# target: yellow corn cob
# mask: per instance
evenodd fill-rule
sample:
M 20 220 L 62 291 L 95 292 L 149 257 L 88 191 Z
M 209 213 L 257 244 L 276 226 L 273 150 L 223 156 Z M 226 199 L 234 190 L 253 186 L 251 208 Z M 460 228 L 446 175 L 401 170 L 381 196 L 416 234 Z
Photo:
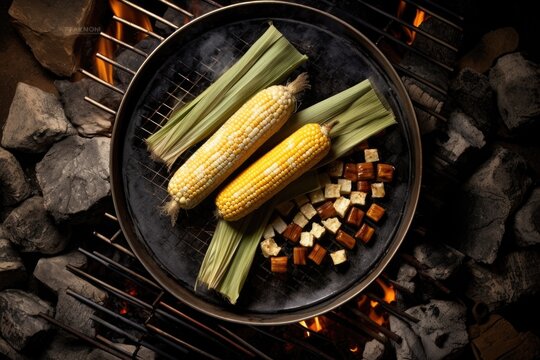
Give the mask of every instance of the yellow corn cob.
M 333 124 L 321 125 L 313 123 L 305 125 L 287 138 L 247 168 L 221 191 L 216 198 L 216 204 L 219 216 L 228 221 L 238 220 L 256 209 L 285 187 L 320 161 L 323 157 L 327 155 L 331 147 L 330 139 L 327 135 Z
M 307 74 L 303 73 L 287 86 L 275 85 L 261 91 L 248 101 L 234 114 L 175 172 L 168 185 L 168 192 L 173 199 L 165 205 L 165 212 L 170 216 L 174 224 L 180 208 L 189 209 L 195 207 L 229 176 L 235 170 L 260 146 L 283 125 L 296 109 L 296 102 L 295 95 L 309 86 Z

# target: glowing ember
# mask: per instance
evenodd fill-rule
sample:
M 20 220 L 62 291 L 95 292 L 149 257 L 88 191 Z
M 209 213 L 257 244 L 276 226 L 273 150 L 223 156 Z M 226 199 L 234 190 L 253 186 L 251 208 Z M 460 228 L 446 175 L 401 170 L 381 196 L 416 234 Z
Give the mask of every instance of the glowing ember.
M 118 0 L 109 0 L 109 4 L 114 14 L 118 17 L 151 31 L 152 27 L 149 18 L 145 15 L 130 7 L 122 3 Z M 95 60 L 95 65 L 98 77 L 112 84 L 113 82 L 113 66 L 110 64 L 96 57 Z M 102 37 L 97 40 L 96 51 L 97 52 L 109 58 L 113 58 L 114 54 L 115 46 L 112 42 Z M 126 41 L 127 36 L 124 24 L 114 21 L 109 27 L 107 33 L 119 40 Z M 144 39 L 147 35 L 141 32 L 137 32 L 135 39 L 138 41 Z
M 417 9 L 416 10 L 415 16 L 412 22 L 412 25 L 417 28 L 421 25 L 421 23 L 427 19 L 428 17 L 424 11 Z M 416 35 L 416 31 L 411 30 L 403 25 L 402 29 L 406 36 L 407 37 L 406 42 L 409 46 L 414 42 Z M 403 19 L 404 17 L 405 10 L 407 6 L 406 2 L 404 0 L 400 0 L 396 14 L 399 19 Z
M 122 307 L 119 311 L 120 314 L 123 315 L 127 314 L 128 310 L 127 307 Z
M 349 350 L 353 353 L 355 353 L 359 351 L 359 349 L 358 345 L 355 345 L 349 348 Z

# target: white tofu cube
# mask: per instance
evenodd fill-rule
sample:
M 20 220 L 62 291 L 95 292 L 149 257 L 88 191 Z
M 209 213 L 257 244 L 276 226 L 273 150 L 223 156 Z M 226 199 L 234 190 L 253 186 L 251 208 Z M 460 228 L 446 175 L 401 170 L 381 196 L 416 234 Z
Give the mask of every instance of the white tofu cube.
M 328 169 L 327 173 L 332 177 L 341 177 L 343 173 L 344 164 L 342 161 L 336 160 L 328 164 Z
M 322 222 L 324 226 L 330 233 L 334 234 L 338 231 L 341 226 L 341 223 L 338 218 L 334 217 L 326 220 L 323 220 Z
M 277 256 L 281 250 L 281 247 L 279 247 L 273 238 L 267 238 L 260 243 L 261 250 L 264 257 L 267 258 L 270 256 Z
M 294 207 L 294 204 L 291 200 L 280 203 L 275 208 L 280 215 L 285 216 L 285 217 L 289 215 Z
M 343 263 L 347 261 L 346 251 L 343 249 L 330 253 L 330 255 L 335 266 Z
M 371 185 L 371 189 L 372 197 L 375 198 L 381 198 L 385 197 L 385 190 L 383 181 L 378 183 L 372 183 Z
M 344 218 L 346 213 L 350 206 L 351 202 L 348 198 L 343 197 L 339 197 L 333 204 L 336 211 L 341 218 Z
M 318 174 L 318 178 L 319 184 L 323 187 L 327 185 L 327 184 L 331 184 L 332 182 L 329 175 L 326 173 L 320 173 Z
M 298 207 L 300 207 L 306 203 L 310 202 L 309 201 L 309 199 L 306 195 L 302 194 L 294 198 L 294 201 Z
M 308 232 L 302 232 L 300 238 L 300 245 L 304 246 L 305 247 L 312 247 L 314 242 L 314 236 L 312 233 Z
M 379 161 L 379 157 L 378 150 L 376 149 L 366 149 L 365 148 L 364 153 L 365 162 L 374 162 Z
M 265 229 L 263 233 L 263 239 L 273 238 L 275 235 L 274 229 L 272 226 L 272 224 L 268 224 Z
M 303 228 L 307 225 L 309 221 L 308 220 L 301 212 L 298 212 L 294 217 L 292 222 Z
M 316 209 L 315 209 L 311 203 L 306 203 L 300 208 L 300 212 L 305 216 L 307 220 L 311 220 L 317 213 Z
M 325 187 L 324 195 L 326 199 L 334 199 L 340 197 L 340 191 L 341 185 L 337 184 L 327 184 Z
M 326 200 L 325 199 L 323 191 L 320 189 L 318 190 L 316 190 L 308 194 L 310 200 L 312 204 L 317 204 L 322 202 Z
M 271 223 L 271 224 L 274 229 L 278 234 L 282 234 L 285 230 L 287 227 L 287 225 L 281 217 L 277 216 Z
M 318 223 L 314 222 L 312 225 L 312 228 L 310 232 L 314 237 L 316 239 L 320 239 L 325 235 L 326 231 L 326 229 Z
M 340 186 L 340 194 L 345 195 L 350 194 L 352 189 L 352 181 L 348 179 L 338 179 L 337 181 Z
M 366 192 L 356 191 L 352 191 L 350 195 L 351 204 L 354 205 L 362 205 L 362 206 L 366 204 L 366 200 L 367 194 Z

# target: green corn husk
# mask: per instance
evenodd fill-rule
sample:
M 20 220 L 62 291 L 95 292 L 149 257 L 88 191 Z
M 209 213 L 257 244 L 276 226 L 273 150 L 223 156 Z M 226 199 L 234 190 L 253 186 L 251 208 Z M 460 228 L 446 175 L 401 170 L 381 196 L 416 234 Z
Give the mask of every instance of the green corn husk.
M 236 63 L 195 99 L 174 111 L 164 127 L 149 137 L 146 142 L 152 157 L 156 160 L 161 161 L 170 167 L 182 153 L 211 134 L 221 125 L 246 101 L 257 92 L 271 85 L 281 82 L 295 69 L 307 60 L 307 56 L 300 54 L 274 26 L 270 24 L 269 28 Z
M 263 232 L 277 203 L 290 199 L 298 195 L 312 191 L 319 187 L 316 172 L 308 172 L 292 183 L 266 205 L 238 222 L 242 222 L 242 227 L 220 220 L 217 228 L 229 230 L 215 232 L 199 273 L 198 282 L 203 283 L 216 290 L 235 305 L 248 274 Z M 330 153 L 317 167 L 338 158 L 350 151 L 360 142 L 396 123 L 394 116 L 385 106 L 368 79 L 354 86 L 298 113 L 269 141 L 273 145 L 280 141 L 305 124 L 313 122 L 323 123 L 331 119 L 340 121 L 331 131 L 332 145 Z M 226 254 L 226 258 L 220 258 L 216 261 L 218 254 Z

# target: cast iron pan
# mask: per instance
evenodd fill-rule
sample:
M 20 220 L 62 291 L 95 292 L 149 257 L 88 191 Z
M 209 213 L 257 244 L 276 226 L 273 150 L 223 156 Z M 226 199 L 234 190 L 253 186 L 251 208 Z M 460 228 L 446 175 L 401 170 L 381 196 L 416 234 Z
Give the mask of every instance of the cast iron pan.
M 198 18 L 174 33 L 156 49 L 140 68 L 127 90 L 119 109 L 112 137 L 111 160 L 111 181 L 115 209 L 125 236 L 137 257 L 159 283 L 182 301 L 199 310 L 222 319 L 243 323 L 260 324 L 281 324 L 296 321 L 323 313 L 354 297 L 378 276 L 395 253 L 403 239 L 413 216 L 419 193 L 421 173 L 421 156 L 420 139 L 413 108 L 401 81 L 387 60 L 367 38 L 346 23 L 326 13 L 304 6 L 278 2 L 251 2 L 226 7 Z M 350 255 L 350 267 L 344 272 L 336 272 L 328 262 L 323 266 L 309 265 L 304 268 L 291 268 L 285 278 L 269 273 L 269 262 L 258 253 L 238 302 L 234 307 L 212 292 L 193 291 L 193 285 L 216 223 L 212 197 L 195 209 L 183 213 L 174 229 L 167 217 L 160 215 L 158 209 L 167 198 L 166 185 L 171 174 L 162 166 L 150 160 L 143 141 L 161 125 L 179 100 L 187 101 L 207 87 L 222 71 L 240 56 L 268 28 L 268 20 L 272 22 L 300 52 L 307 54 L 310 60 L 297 71 L 309 71 L 312 88 L 303 98 L 301 106 L 305 107 L 345 89 L 367 78 L 371 79 L 393 110 L 399 124 L 374 141 L 384 160 L 397 166 L 394 182 L 387 188 L 388 198 L 380 202 L 387 210 L 387 217 L 377 229 L 377 235 L 371 246 L 359 246 Z

